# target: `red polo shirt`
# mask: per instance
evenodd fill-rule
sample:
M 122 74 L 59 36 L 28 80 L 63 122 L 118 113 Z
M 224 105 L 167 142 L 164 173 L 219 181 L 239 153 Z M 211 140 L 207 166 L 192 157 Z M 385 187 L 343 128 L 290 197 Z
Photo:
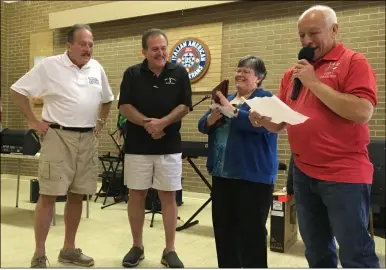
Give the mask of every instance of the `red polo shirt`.
M 299 169 L 309 176 L 317 179 L 329 181 L 351 183 L 372 183 L 373 166 L 369 160 L 367 146 L 370 140 L 368 124 L 362 124 L 347 120 L 337 115 L 323 103 L 308 89 L 303 86 L 296 101 L 291 100 L 291 94 L 293 87 L 293 68 L 287 71 L 282 79 L 278 97 L 295 111 L 310 117 L 305 123 L 297 125 L 287 125 L 287 132 L 291 150 L 294 154 L 294 162 Z M 377 102 L 376 91 L 376 81 L 374 72 L 365 57 L 361 54 L 345 48 L 342 44 L 338 45 L 322 58 L 313 64 L 315 71 L 321 82 L 340 92 L 354 95 L 368 100 L 375 106 Z

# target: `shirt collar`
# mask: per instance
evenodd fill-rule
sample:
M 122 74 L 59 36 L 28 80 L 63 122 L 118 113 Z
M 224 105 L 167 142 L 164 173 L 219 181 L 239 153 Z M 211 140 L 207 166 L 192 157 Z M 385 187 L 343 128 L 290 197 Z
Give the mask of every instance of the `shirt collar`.
M 252 92 L 247 99 L 251 99 L 256 96 L 256 95 L 259 90 L 263 90 L 262 89 L 261 87 L 257 87 L 256 89 L 252 91 Z M 228 99 L 231 100 L 235 98 L 237 94 L 237 90 L 235 93 L 228 95 Z
M 164 69 L 172 70 L 176 68 L 176 65 L 168 61 L 167 61 L 165 65 Z M 141 69 L 144 70 L 151 70 L 148 67 L 148 60 L 146 59 L 144 59 L 141 65 Z
M 71 60 L 68 56 L 68 51 L 66 50 L 62 56 L 62 58 L 64 65 L 69 67 L 74 66 L 78 67 L 71 61 Z M 90 68 L 89 67 L 89 61 L 87 64 L 82 67 L 82 69 Z
M 335 47 L 326 54 L 321 60 L 330 61 L 337 61 L 344 52 L 345 50 L 345 48 L 342 43 L 338 43 Z

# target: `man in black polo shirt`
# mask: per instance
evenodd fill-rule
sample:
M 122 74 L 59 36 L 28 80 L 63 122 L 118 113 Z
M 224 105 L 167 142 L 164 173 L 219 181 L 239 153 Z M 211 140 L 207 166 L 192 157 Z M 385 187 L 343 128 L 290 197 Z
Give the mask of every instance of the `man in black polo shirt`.
M 142 37 L 142 52 L 146 59 L 141 63 L 130 67 L 125 71 L 121 85 L 119 104 L 120 113 L 128 119 L 125 143 L 125 181 L 129 191 L 128 213 L 133 239 L 133 246 L 123 259 L 123 267 L 136 267 L 144 257 L 144 250 L 142 238 L 145 211 L 144 206 L 147 190 L 152 187 L 157 190 L 162 206 L 162 213 L 166 239 L 166 246 L 162 255 L 161 263 L 170 268 L 183 268 L 184 266 L 176 254 L 174 244 L 177 219 L 177 207 L 175 199 L 175 191 L 181 189 L 182 158 L 181 137 L 179 132 L 181 125 L 181 119 L 192 109 L 191 88 L 188 74 L 184 67 L 168 62 L 168 41 L 165 33 L 158 29 L 152 29 L 145 32 Z

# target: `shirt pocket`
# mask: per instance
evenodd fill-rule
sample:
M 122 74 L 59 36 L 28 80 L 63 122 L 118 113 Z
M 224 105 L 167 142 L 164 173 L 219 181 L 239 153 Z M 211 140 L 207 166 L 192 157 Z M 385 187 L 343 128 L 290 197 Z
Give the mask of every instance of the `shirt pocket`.
M 100 85 L 90 85 L 89 84 L 88 89 L 93 93 L 101 94 L 102 92 L 102 86 Z
M 97 88 L 101 88 L 101 78 L 96 76 L 87 76 L 86 79 L 87 77 L 87 82 L 88 86 Z

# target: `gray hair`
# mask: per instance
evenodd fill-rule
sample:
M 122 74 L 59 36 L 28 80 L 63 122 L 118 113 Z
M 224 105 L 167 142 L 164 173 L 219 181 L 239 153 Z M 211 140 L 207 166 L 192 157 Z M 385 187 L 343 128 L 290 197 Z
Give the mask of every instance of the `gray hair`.
M 327 6 L 323 5 L 315 5 L 303 12 L 304 13 L 300 16 L 298 21 L 300 21 L 308 12 L 318 10 L 318 11 L 322 11 L 324 13 L 325 17 L 328 27 L 332 26 L 333 24 L 337 24 L 337 17 L 335 11 L 331 8 Z
M 256 76 L 260 78 L 260 80 L 257 86 L 260 87 L 267 74 L 267 73 L 264 61 L 260 58 L 255 56 L 248 55 L 243 57 L 239 60 L 237 67 L 244 67 L 251 68 L 254 72 Z
M 145 50 L 149 49 L 148 48 L 147 42 L 149 37 L 152 36 L 157 36 L 161 35 L 166 39 L 167 45 L 168 43 L 168 39 L 166 35 L 163 31 L 159 29 L 153 28 L 154 29 L 150 29 L 144 32 L 142 36 L 142 48 Z
M 90 26 L 86 24 L 76 24 L 72 26 L 67 33 L 67 42 L 69 43 L 73 43 L 74 39 L 74 35 L 76 31 L 81 29 L 88 30 L 92 35 L 92 30 Z

